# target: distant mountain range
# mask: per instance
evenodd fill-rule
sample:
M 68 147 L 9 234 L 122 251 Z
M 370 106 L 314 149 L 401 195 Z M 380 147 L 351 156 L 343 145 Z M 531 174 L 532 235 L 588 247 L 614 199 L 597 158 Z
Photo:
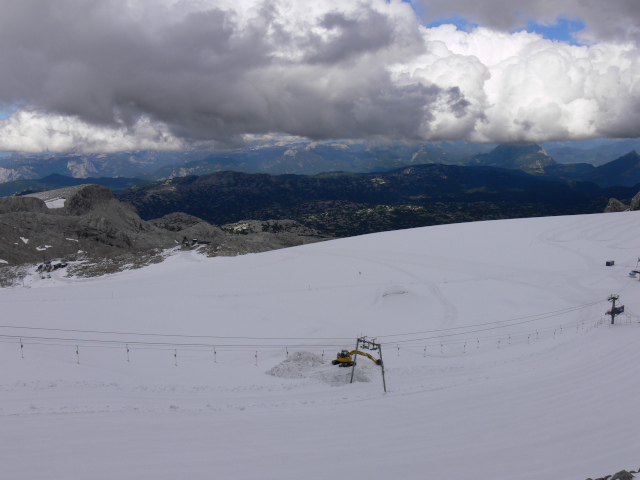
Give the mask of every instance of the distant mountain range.
M 376 146 L 357 144 L 302 142 L 274 142 L 269 144 L 232 150 L 166 152 L 144 151 L 96 154 L 57 154 L 37 155 L 15 154 L 0 158 L 0 183 L 11 181 L 40 179 L 52 174 L 59 174 L 75 178 L 124 177 L 135 177 L 150 181 L 231 170 L 252 173 L 261 172 L 275 174 L 313 174 L 337 171 L 364 172 L 389 170 L 408 165 L 427 163 L 438 163 L 453 164 L 468 156 L 489 151 L 492 146 L 459 142 L 442 142 L 435 144 L 399 144 Z
M 565 164 L 574 163 L 585 163 L 597 166 L 602 165 L 618 158 L 634 150 L 640 151 L 640 139 L 627 139 L 595 146 L 588 148 L 577 148 L 555 143 L 545 148 L 549 155 L 559 163 Z
M 561 163 L 552 155 L 561 154 L 562 148 L 547 151 L 538 145 L 501 145 L 495 146 L 462 143 L 400 144 L 369 146 L 359 144 L 299 142 L 278 142 L 267 145 L 226 151 L 155 152 L 149 151 L 110 154 L 28 155 L 13 155 L 0 159 L 0 195 L 64 186 L 55 175 L 79 179 L 83 179 L 84 183 L 97 183 L 116 190 L 144 181 L 156 181 L 226 171 L 253 173 L 312 175 L 341 172 L 364 173 L 386 172 L 409 166 L 428 164 L 495 167 L 522 171 L 532 174 L 565 181 L 591 181 L 603 187 L 618 185 L 630 186 L 640 183 L 640 160 L 635 150 L 597 166 L 587 162 L 588 151 L 582 150 L 585 162 Z M 595 148 L 591 151 L 610 152 L 635 145 L 633 140 Z M 570 157 L 580 159 L 575 148 Z
M 95 184 L 107 187 L 112 191 L 116 192 L 143 182 L 141 178 L 115 178 L 107 177 L 95 178 L 91 177 L 85 178 L 73 178 L 58 174 L 51 174 L 41 179 L 31 180 L 21 180 L 10 182 L 0 183 L 0 197 L 10 196 L 19 193 L 24 194 L 56 189 L 86 184 Z

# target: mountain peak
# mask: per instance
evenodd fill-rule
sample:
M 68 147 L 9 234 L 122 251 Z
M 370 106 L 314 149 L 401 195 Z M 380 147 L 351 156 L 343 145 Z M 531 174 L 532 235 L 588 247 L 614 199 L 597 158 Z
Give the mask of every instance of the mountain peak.
M 534 143 L 532 144 L 521 145 L 505 144 L 500 144 L 489 153 L 497 153 L 515 155 L 521 156 L 523 155 L 538 154 L 542 154 L 548 156 L 547 152 L 539 145 Z
M 545 167 L 552 165 L 556 163 L 547 153 L 542 147 L 536 144 L 520 145 L 501 144 L 488 153 L 475 156 L 474 163 L 478 165 L 523 170 L 532 173 L 543 173 Z

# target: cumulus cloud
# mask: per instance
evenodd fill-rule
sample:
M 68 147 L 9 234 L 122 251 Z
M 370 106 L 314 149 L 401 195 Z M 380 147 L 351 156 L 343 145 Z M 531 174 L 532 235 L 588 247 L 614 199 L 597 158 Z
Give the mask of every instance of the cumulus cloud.
M 458 87 L 471 108 L 483 113 L 484 117 L 475 123 L 468 136 L 472 141 L 516 142 L 607 137 L 636 137 L 640 131 L 638 104 L 640 100 L 640 58 L 636 47 L 631 44 L 603 43 L 587 46 L 570 45 L 544 39 L 540 35 L 523 32 L 511 34 L 479 28 L 469 32 L 458 31 L 453 25 L 444 25 L 437 28 L 424 29 L 424 38 L 429 52 L 414 59 L 414 63 L 396 66 L 398 77 L 409 76 L 412 80 L 429 79 L 441 88 Z
M 495 27 L 463 32 L 450 25 L 426 29 L 408 2 L 379 0 L 299 2 L 291 0 L 159 0 L 151 4 L 142 0 L 58 0 L 23 0 L 19 2 L 0 0 L 0 106 L 25 106 L 0 124 L 0 149 L 32 151 L 109 150 L 140 148 L 177 148 L 199 142 L 221 146 L 236 145 L 248 137 L 283 135 L 320 139 L 462 139 L 478 141 L 536 141 L 604 136 L 636 136 L 639 130 L 640 72 L 636 43 L 612 39 L 579 47 L 546 40 L 535 34 L 502 32 L 496 27 L 512 25 L 516 17 L 505 7 L 504 19 L 490 22 Z M 556 1 L 543 11 L 529 11 L 551 21 L 570 2 Z M 465 7 L 453 0 L 430 2 L 431 13 L 447 14 L 446 5 Z M 489 0 L 480 4 L 504 8 L 499 0 Z M 469 6 L 466 11 L 471 17 L 482 13 Z
M 54 152 L 63 152 L 77 150 L 87 153 L 108 153 L 120 151 L 147 150 L 179 150 L 185 147 L 184 143 L 169 132 L 166 126 L 152 121 L 145 117 L 140 119 L 131 126 L 96 126 L 83 121 L 75 117 L 39 113 L 34 111 L 23 110 L 13 113 L 8 119 L 0 120 L 0 151 L 18 151 L 31 153 Z

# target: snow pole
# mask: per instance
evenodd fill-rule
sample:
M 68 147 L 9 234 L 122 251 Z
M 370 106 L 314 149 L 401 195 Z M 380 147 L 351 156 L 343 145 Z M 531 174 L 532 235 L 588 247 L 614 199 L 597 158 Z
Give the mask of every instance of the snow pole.
M 400 349 L 398 344 L 397 347 L 397 356 L 400 356 Z
M 177 349 L 174 349 L 174 350 L 175 366 L 177 367 L 178 366 L 177 357 Z
M 24 358 L 23 347 L 22 339 L 20 339 L 21 356 L 21 358 Z
M 79 350 L 78 346 L 76 346 L 77 362 L 77 364 L 81 363 L 79 361 Z
M 217 363 L 217 354 L 215 346 L 213 347 L 214 355 L 214 363 Z
M 463 348 L 463 353 L 467 354 L 466 353 L 466 343 L 465 341 Z
M 129 354 L 130 350 L 129 349 L 128 344 L 126 344 L 127 361 L 128 362 L 130 362 L 130 358 Z
M 323 349 L 322 354 L 322 362 L 324 365 L 324 353 L 325 353 Z
M 255 365 L 258 366 L 258 353 L 256 350 L 255 355 Z

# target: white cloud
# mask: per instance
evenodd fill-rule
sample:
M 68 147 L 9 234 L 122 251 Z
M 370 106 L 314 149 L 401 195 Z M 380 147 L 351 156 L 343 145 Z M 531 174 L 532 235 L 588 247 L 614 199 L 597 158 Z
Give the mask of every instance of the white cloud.
M 640 129 L 636 108 L 640 100 L 640 60 L 636 45 L 629 43 L 603 43 L 587 46 L 576 46 L 545 39 L 538 35 L 523 32 L 510 34 L 481 28 L 468 32 L 459 31 L 453 25 L 445 25 L 423 31 L 428 53 L 416 58 L 409 64 L 395 66 L 396 75 L 409 77 L 414 81 L 431 81 L 441 88 L 458 87 L 470 105 L 470 109 L 480 114 L 468 137 L 472 141 L 505 142 L 540 141 L 556 139 L 580 139 L 604 136 L 637 136 Z
M 12 114 L 7 120 L 0 120 L 0 150 L 9 151 L 17 151 L 33 153 L 78 151 L 85 153 L 92 153 L 137 150 L 177 150 L 184 147 L 183 142 L 171 134 L 166 126 L 151 121 L 147 118 L 141 118 L 133 126 L 107 127 L 93 125 L 74 117 L 49 114 L 26 110 L 22 110 Z

